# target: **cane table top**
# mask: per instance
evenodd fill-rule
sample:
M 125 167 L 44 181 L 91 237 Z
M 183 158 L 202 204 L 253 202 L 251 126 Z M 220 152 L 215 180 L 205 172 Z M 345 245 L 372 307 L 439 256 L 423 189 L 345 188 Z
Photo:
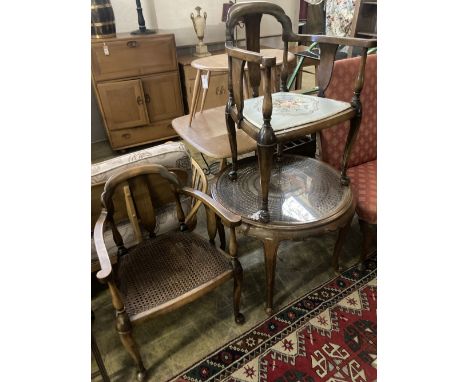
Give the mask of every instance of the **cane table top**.
M 341 185 L 339 173 L 329 165 L 315 159 L 293 155 L 284 155 L 281 163 L 275 162 L 272 170 L 269 193 L 269 206 L 270 218 L 269 227 L 291 225 L 307 225 L 333 219 L 348 210 L 352 204 L 352 193 L 350 187 Z M 258 222 L 257 214 L 261 206 L 260 172 L 259 172 L 256 158 L 247 158 L 238 162 L 238 177 L 236 181 L 232 181 L 228 178 L 229 166 L 216 178 L 211 190 L 213 198 L 233 212 L 242 216 L 243 221 L 254 223 Z

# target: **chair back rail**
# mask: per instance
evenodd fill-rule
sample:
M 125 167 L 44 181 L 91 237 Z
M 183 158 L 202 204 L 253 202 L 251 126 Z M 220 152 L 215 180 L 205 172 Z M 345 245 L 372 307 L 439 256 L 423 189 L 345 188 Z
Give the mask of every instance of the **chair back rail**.
M 317 42 L 320 50 L 320 64 L 318 68 L 318 76 L 319 96 L 324 97 L 332 76 L 336 52 L 339 45 L 362 47 L 362 65 L 355 84 L 355 90 L 352 104 L 359 110 L 359 96 L 362 86 L 363 73 L 368 49 L 377 46 L 377 39 L 370 39 L 316 35 L 297 34 L 293 32 L 291 20 L 280 6 L 264 1 L 256 1 L 234 4 L 229 10 L 226 23 L 226 50 L 229 57 L 229 66 L 228 87 L 229 95 L 227 107 L 229 114 L 233 115 L 236 122 L 242 120 L 243 98 L 243 78 L 239 79 L 244 67 L 244 61 L 247 62 L 248 72 L 248 78 L 254 97 L 258 96 L 260 81 L 262 77 L 264 82 L 270 82 L 267 88 L 271 90 L 271 76 L 265 76 L 261 76 L 260 64 L 265 65 L 265 58 L 261 60 L 248 54 L 253 52 L 260 53 L 260 24 L 263 14 L 271 15 L 282 25 L 283 59 L 280 76 L 280 90 L 286 92 L 288 73 L 287 62 L 288 46 L 290 42 L 299 42 L 306 43 Z M 240 23 L 244 23 L 246 32 L 246 49 L 236 49 L 235 28 Z M 269 107 L 267 97 L 265 92 L 264 109 Z M 266 115 L 271 115 L 271 111 L 266 111 Z
M 119 249 L 121 255 L 127 252 L 121 235 L 114 220 L 114 216 L 115 208 L 113 198 L 114 193 L 119 187 L 123 185 L 126 198 L 126 206 L 128 217 L 132 225 L 137 242 L 142 239 L 139 224 L 147 231 L 150 237 L 155 237 L 156 219 L 155 209 L 152 201 L 151 190 L 153 183 L 150 178 L 151 175 L 155 175 L 169 182 L 172 187 L 168 188 L 173 195 L 176 204 L 177 216 L 180 224 L 185 224 L 185 217 L 180 200 L 176 192 L 182 185 L 175 173 L 170 171 L 162 165 L 144 165 L 132 168 L 111 177 L 106 184 L 101 199 L 103 209 L 107 212 L 106 221 L 110 226 L 112 231 L 114 241 Z M 161 184 L 159 181 L 155 184 Z
M 150 238 L 155 236 L 156 217 L 154 213 L 155 209 L 151 197 L 151 188 L 155 185 L 162 188 L 161 179 L 166 180 L 165 187 L 173 196 L 175 203 L 177 216 L 181 230 L 187 230 L 189 217 L 186 218 L 180 199 L 180 195 L 188 196 L 195 200 L 194 206 L 204 204 L 207 215 L 207 225 L 210 242 L 214 243 L 218 218 L 228 227 L 233 228 L 241 224 L 241 217 L 232 213 L 210 198 L 206 193 L 208 185 L 201 169 L 197 169 L 198 175 L 194 173 L 195 181 L 199 189 L 184 187 L 175 173 L 160 165 L 152 164 L 147 164 L 125 170 L 110 177 L 106 183 L 101 198 L 103 208 L 95 227 L 95 237 L 96 249 L 101 266 L 101 270 L 97 278 L 107 281 L 111 275 L 112 268 L 108 253 L 105 245 L 104 236 L 106 225 L 112 230 L 112 235 L 120 256 L 128 252 L 122 237 L 114 220 L 115 207 L 113 199 L 114 192 L 123 187 L 126 198 L 126 208 L 132 228 L 134 229 L 137 243 L 145 239 L 140 231 L 140 225 L 148 232 Z M 155 182 L 152 176 L 159 177 L 159 181 Z M 234 252 L 230 251 L 230 256 L 236 256 Z

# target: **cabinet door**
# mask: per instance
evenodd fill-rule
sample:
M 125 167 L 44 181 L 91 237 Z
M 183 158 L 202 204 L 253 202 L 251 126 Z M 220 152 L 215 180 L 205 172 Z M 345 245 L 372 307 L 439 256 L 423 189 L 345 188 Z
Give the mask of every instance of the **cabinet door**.
M 151 122 L 155 122 L 170 118 L 174 118 L 183 115 L 183 108 L 180 87 L 179 77 L 177 72 L 173 72 L 141 78 L 143 87 L 148 115 Z
M 217 72 L 211 72 L 210 79 L 204 108 L 206 109 L 226 105 L 228 94 L 228 77 L 227 73 Z M 184 67 L 185 83 L 185 88 L 187 96 L 187 103 L 190 110 L 193 94 L 193 88 L 197 70 L 188 65 Z M 201 99 L 202 90 L 201 88 L 197 111 L 199 111 Z
M 107 127 L 110 130 L 115 130 L 138 126 L 147 125 L 149 121 L 145 105 L 145 99 L 143 89 L 140 80 L 126 80 L 128 81 L 113 82 L 97 84 L 97 87 Z

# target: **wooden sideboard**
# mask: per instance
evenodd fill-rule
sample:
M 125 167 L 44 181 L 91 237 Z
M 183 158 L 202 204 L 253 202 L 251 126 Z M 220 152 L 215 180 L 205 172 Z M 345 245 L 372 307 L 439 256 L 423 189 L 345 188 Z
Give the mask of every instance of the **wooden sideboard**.
M 137 36 L 125 34 L 112 38 L 93 40 L 91 46 L 92 74 L 92 80 L 97 99 L 111 147 L 115 149 L 123 149 L 178 136 L 171 126 L 172 119 L 184 114 L 180 81 L 176 54 L 174 34 L 160 34 Z

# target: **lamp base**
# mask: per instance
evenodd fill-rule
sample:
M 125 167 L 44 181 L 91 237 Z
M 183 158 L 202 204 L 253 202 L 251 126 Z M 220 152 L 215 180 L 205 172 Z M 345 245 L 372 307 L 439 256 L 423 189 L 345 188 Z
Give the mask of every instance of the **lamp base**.
M 129 32 L 133 35 L 138 35 L 155 34 L 157 31 L 154 29 L 146 29 L 142 31 L 142 30 L 139 29 L 131 32 Z

